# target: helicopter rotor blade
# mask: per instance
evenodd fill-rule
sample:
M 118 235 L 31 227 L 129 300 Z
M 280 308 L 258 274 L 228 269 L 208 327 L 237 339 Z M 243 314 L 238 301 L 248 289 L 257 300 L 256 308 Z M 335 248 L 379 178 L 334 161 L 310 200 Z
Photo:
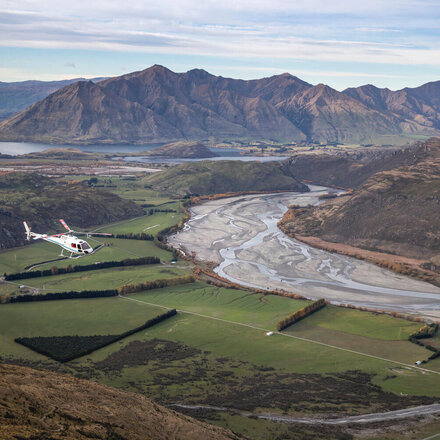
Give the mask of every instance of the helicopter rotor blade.
M 72 230 L 70 228 L 63 219 L 59 219 L 60 222 L 64 227 L 67 231 L 71 232 Z

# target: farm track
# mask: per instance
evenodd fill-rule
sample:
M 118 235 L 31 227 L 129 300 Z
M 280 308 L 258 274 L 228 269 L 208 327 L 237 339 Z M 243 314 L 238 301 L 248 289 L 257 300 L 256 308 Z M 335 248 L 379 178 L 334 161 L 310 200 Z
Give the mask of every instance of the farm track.
M 254 413 L 236 410 L 232 408 L 220 407 L 205 405 L 172 404 L 168 406 L 186 409 L 206 409 L 210 410 L 237 413 L 242 416 L 247 417 L 255 417 L 266 420 L 287 423 L 296 423 L 310 425 L 334 425 L 357 424 L 362 424 L 405 419 L 409 417 L 416 417 L 440 413 L 440 404 L 435 404 L 419 406 L 405 409 L 379 413 L 374 413 L 330 419 L 316 418 L 300 418 L 267 413 Z M 424 440 L 434 439 L 438 434 L 435 435 Z

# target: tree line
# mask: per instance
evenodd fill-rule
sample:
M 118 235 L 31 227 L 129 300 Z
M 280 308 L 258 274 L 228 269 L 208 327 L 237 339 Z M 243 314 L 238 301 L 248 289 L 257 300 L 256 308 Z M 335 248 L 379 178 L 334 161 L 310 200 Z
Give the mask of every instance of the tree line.
M 15 342 L 60 362 L 67 362 L 74 359 L 91 353 L 96 350 L 104 347 L 127 337 L 133 334 L 153 326 L 177 314 L 176 309 L 172 309 L 147 321 L 142 325 L 117 335 L 71 336 L 37 337 L 32 337 L 16 338 Z
M 191 274 L 186 276 L 166 279 L 161 279 L 152 281 L 148 281 L 141 283 L 131 284 L 127 284 L 122 286 L 117 289 L 119 295 L 123 295 L 142 291 L 168 287 L 173 286 L 184 284 L 193 283 L 195 280 Z
M 326 306 L 326 300 L 322 298 L 312 303 L 293 313 L 286 318 L 278 322 L 277 327 L 277 331 L 281 331 L 302 319 L 310 315 L 320 309 Z
M 131 266 L 143 265 L 160 264 L 161 260 L 157 257 L 153 256 L 146 256 L 148 257 L 143 257 L 131 259 L 126 259 L 118 261 L 111 261 L 96 263 L 85 265 L 78 265 L 74 266 L 70 265 L 64 268 L 59 268 L 54 265 L 51 269 L 43 270 L 39 270 L 27 272 L 22 272 L 11 274 L 4 274 L 5 281 L 10 281 L 57 275 L 69 273 L 80 272 L 94 270 L 105 269 L 114 267 Z
M 154 240 L 154 236 L 150 234 L 144 233 L 146 232 L 138 233 L 133 233 L 129 232 L 131 233 L 126 233 L 112 234 L 114 238 L 129 239 L 141 240 L 152 241 Z
M 73 291 L 58 292 L 54 293 L 34 294 L 27 294 L 15 296 L 12 296 L 9 301 L 11 303 L 25 302 L 44 301 L 52 300 L 75 299 L 93 298 L 118 296 L 118 289 L 108 289 L 106 290 L 95 290 Z
M 145 290 L 151 290 L 184 284 L 193 283 L 195 280 L 191 274 L 187 276 L 184 276 L 166 279 L 161 279 L 153 281 L 148 281 L 141 283 L 124 285 L 116 289 L 94 290 L 74 291 L 56 292 L 36 294 L 24 294 L 10 297 L 9 303 L 43 301 L 53 300 L 74 299 L 108 297 L 139 292 Z

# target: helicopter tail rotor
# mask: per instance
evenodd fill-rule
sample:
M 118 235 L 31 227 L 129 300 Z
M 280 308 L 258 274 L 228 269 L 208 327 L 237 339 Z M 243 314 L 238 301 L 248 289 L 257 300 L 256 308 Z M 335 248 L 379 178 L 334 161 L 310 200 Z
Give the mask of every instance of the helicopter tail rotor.
M 26 221 L 23 222 L 26 232 L 25 231 L 26 237 L 26 239 L 29 241 L 31 237 L 31 231 Z

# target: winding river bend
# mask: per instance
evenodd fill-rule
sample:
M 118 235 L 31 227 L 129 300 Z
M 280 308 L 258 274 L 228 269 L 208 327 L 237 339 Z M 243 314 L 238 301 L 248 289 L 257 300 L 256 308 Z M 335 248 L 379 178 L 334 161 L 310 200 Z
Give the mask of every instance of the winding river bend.
M 430 284 L 405 277 L 363 261 L 314 248 L 288 237 L 276 225 L 291 204 L 304 206 L 319 203 L 319 196 L 336 190 L 311 185 L 309 193 L 284 193 L 243 196 L 206 202 L 192 209 L 192 216 L 182 231 L 169 238 L 169 243 L 185 252 L 196 252 L 198 258 L 218 262 L 215 272 L 229 280 L 247 286 L 271 290 L 276 288 L 314 298 L 324 297 L 334 303 L 347 303 L 379 309 L 398 311 L 404 313 L 413 313 L 436 320 L 440 319 L 440 289 Z

